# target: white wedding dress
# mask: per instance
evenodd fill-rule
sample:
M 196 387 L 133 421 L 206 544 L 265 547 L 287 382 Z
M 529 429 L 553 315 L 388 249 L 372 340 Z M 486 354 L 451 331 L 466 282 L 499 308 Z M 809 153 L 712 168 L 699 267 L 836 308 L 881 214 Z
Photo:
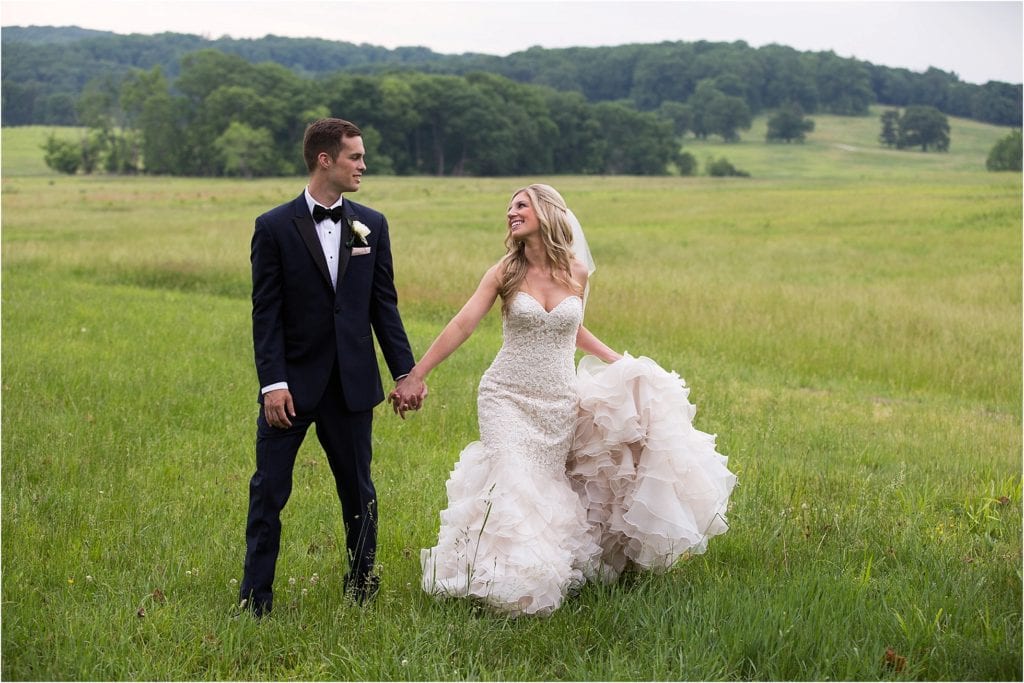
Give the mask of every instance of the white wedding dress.
M 714 447 L 714 438 L 692 428 L 693 409 L 683 382 L 648 359 L 627 357 L 608 366 L 589 356 L 574 369 L 575 337 L 583 317 L 583 301 L 571 295 L 547 312 L 530 294 L 516 293 L 503 323 L 504 344 L 479 384 L 478 409 L 480 440 L 465 447 L 447 483 L 448 507 L 442 513 L 437 546 L 421 551 L 423 590 L 441 596 L 478 598 L 498 610 L 514 614 L 546 614 L 558 608 L 565 596 L 588 580 L 611 580 L 628 567 L 668 569 L 684 553 L 704 552 L 709 537 L 726 531 L 725 510 L 736 479 Z

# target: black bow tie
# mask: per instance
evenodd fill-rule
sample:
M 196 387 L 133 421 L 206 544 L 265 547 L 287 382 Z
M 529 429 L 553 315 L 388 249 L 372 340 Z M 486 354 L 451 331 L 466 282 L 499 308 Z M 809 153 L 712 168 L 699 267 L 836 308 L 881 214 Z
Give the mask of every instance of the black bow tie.
M 314 205 L 312 215 L 315 222 L 319 222 L 329 217 L 333 222 L 339 222 L 343 217 L 343 207 L 340 205 L 330 209 L 324 207 L 319 205 Z

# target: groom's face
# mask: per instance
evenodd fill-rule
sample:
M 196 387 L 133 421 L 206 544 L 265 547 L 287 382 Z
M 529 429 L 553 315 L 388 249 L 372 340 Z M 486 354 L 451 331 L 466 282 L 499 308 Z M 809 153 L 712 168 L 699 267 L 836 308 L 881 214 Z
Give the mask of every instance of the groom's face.
M 362 174 L 366 170 L 365 157 L 365 151 L 362 136 L 342 138 L 342 146 L 337 158 L 332 161 L 327 170 L 330 183 L 343 193 L 352 192 L 359 190 Z

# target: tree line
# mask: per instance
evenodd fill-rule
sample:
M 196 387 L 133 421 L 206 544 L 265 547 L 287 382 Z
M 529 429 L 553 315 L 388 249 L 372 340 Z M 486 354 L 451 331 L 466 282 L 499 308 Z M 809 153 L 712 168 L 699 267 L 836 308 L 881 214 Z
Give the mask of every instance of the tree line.
M 670 119 L 618 102 L 588 103 L 580 93 L 518 83 L 499 75 L 477 72 L 462 76 L 405 72 L 375 76 L 340 73 L 318 79 L 304 78 L 273 62 L 257 64 L 214 50 L 203 50 L 187 55 L 173 84 L 158 68 L 135 72 L 121 80 L 111 77 L 90 81 L 76 105 L 80 123 L 90 130 L 79 142 L 50 138 L 46 148 L 47 164 L 66 172 L 102 170 L 110 172 L 205 176 L 263 176 L 302 173 L 301 139 L 306 125 L 317 118 L 334 114 L 355 121 L 363 131 L 369 165 L 376 173 L 454 175 L 505 175 L 558 173 L 661 174 L 673 163 L 689 169 Z
M 274 62 L 305 78 L 320 80 L 337 74 L 382 75 L 400 71 L 463 77 L 479 71 L 501 75 L 515 82 L 546 86 L 559 91 L 580 93 L 588 103 L 628 101 L 637 111 L 656 111 L 667 103 L 687 103 L 708 81 L 725 96 L 742 100 L 752 114 L 796 104 L 804 111 L 864 116 L 874 102 L 897 107 L 930 106 L 946 114 L 1000 125 L 1021 126 L 1023 86 L 992 81 L 983 85 L 962 82 L 956 74 L 933 68 L 921 73 L 838 56 L 831 52 L 802 52 L 777 44 L 754 49 L 742 41 L 727 43 L 699 41 L 593 48 L 548 49 L 536 47 L 504 57 L 474 54 L 442 55 L 425 48 L 386 48 L 335 41 L 268 36 L 260 39 L 205 39 L 198 36 L 168 33 L 152 36 L 118 34 L 71 29 L 4 27 L 0 43 L 3 97 L 2 125 L 45 124 L 80 125 L 76 103 L 88 83 L 103 75 L 121 79 L 136 70 L 157 67 L 172 83 L 184 68 L 181 58 L 200 49 L 214 49 L 252 63 Z

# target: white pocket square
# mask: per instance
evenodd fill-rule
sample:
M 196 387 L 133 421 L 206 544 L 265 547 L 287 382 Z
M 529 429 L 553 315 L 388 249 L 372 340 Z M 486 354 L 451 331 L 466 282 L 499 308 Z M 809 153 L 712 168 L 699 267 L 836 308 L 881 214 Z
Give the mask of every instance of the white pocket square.
M 351 254 L 352 256 L 356 256 L 367 255 L 371 253 L 371 247 L 367 246 L 363 247 L 353 247 Z

